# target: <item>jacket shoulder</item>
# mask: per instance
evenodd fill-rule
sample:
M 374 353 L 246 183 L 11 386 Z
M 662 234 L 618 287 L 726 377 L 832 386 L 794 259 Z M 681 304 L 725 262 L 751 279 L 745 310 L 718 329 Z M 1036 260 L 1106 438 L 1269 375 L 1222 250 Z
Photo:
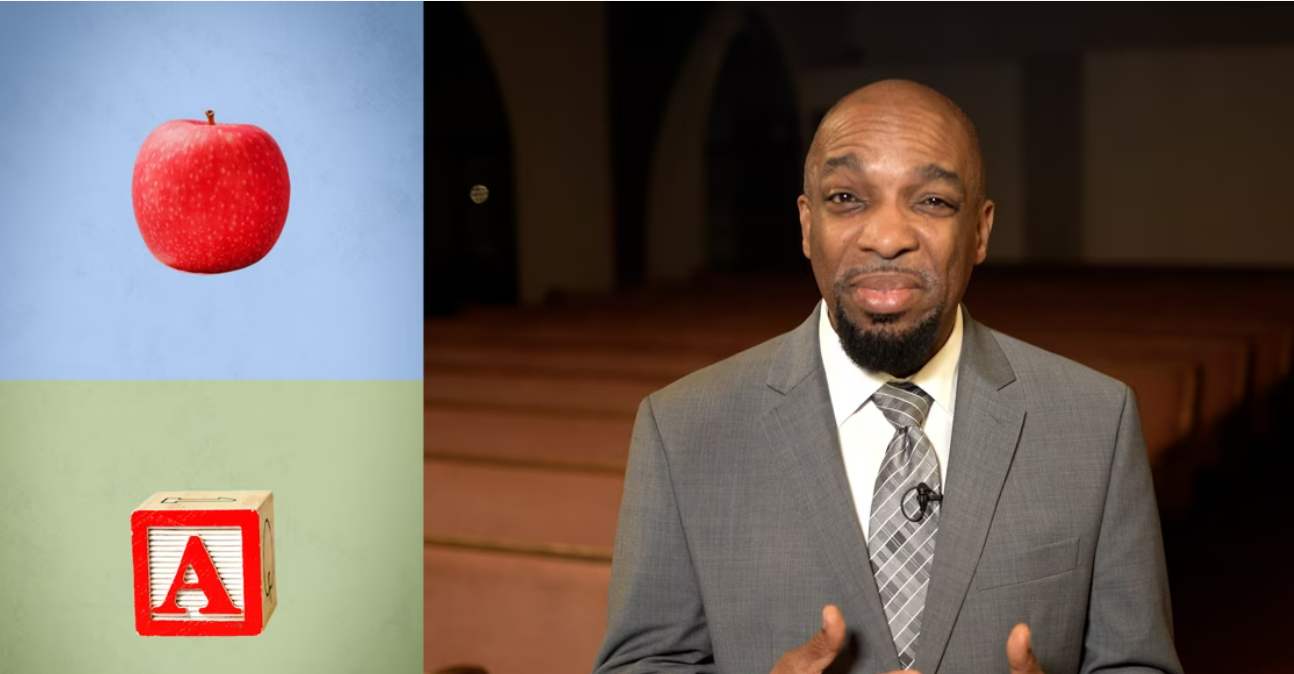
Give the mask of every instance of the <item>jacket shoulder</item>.
M 769 371 L 790 333 L 785 333 L 687 375 L 648 396 L 653 409 L 657 414 L 685 412 L 710 409 L 733 397 L 734 392 L 758 390 L 766 386 Z
M 1085 365 L 997 331 L 990 328 L 989 332 L 997 342 L 1020 382 L 1027 388 L 1047 392 L 1048 397 L 1054 397 L 1057 391 L 1069 391 L 1086 396 L 1108 396 L 1122 400 L 1130 389 L 1125 383 Z

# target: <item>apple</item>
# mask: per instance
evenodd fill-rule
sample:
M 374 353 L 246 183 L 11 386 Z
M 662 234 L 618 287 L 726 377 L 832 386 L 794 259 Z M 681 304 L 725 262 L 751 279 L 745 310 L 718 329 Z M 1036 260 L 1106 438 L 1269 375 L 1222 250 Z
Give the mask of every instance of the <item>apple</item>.
M 261 260 L 276 244 L 288 215 L 290 184 L 286 162 L 277 143 L 267 132 L 252 124 L 216 124 L 213 111 L 206 111 L 207 120 L 171 120 L 160 125 L 146 137 L 135 162 L 131 194 L 136 220 L 147 248 L 158 261 L 178 270 L 200 274 L 218 274 L 247 267 Z

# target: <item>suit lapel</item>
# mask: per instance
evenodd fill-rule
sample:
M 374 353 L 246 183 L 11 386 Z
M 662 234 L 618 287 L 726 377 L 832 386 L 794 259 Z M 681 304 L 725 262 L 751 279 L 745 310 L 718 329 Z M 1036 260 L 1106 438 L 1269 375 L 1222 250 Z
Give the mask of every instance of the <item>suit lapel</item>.
M 964 313 L 964 342 L 959 366 L 956 404 L 946 483 L 940 514 L 939 529 L 913 669 L 930 674 L 937 671 L 984 546 L 997 501 L 1014 456 L 1026 412 L 1015 387 L 1009 386 L 1016 376 L 992 334 Z M 1002 634 L 1003 649 L 1008 634 Z
M 857 630 L 862 638 L 861 648 L 890 663 L 889 669 L 899 669 L 897 656 L 870 567 L 868 552 L 857 516 L 842 457 L 830 397 L 818 345 L 819 309 L 802 325 L 787 336 L 770 372 L 763 425 L 790 485 L 798 512 L 813 528 L 818 548 L 825 554 L 844 591 L 838 602 L 851 628 Z

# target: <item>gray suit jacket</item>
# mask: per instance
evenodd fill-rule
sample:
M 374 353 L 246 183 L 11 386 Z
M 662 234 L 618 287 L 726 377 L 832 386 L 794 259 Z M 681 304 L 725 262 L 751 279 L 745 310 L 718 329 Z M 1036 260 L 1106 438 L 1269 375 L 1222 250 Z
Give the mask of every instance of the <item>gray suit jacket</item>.
M 644 399 L 635 425 L 615 549 L 606 637 L 594 669 L 598 674 L 664 672 L 768 674 L 783 652 L 800 645 L 819 629 L 824 604 L 839 605 L 850 635 L 831 672 L 871 674 L 899 669 L 845 472 L 818 347 L 818 311 L 795 330 L 691 375 Z M 1158 515 L 1135 400 L 1127 386 L 1099 373 L 986 328 L 966 315 L 946 488 L 914 669 L 924 673 L 1008 674 L 1004 644 L 1014 624 L 1027 621 L 1033 631 L 1033 648 L 1046 674 L 1087 674 L 1100 670 L 1181 672 L 1172 639 L 1171 613 Z

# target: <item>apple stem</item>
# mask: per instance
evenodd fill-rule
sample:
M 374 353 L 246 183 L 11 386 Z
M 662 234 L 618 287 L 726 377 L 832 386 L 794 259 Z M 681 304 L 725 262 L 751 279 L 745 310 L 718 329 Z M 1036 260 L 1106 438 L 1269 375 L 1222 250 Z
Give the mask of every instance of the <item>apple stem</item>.
M 209 125 L 215 125 L 214 118 L 214 111 L 208 109 L 205 113 L 209 121 Z

